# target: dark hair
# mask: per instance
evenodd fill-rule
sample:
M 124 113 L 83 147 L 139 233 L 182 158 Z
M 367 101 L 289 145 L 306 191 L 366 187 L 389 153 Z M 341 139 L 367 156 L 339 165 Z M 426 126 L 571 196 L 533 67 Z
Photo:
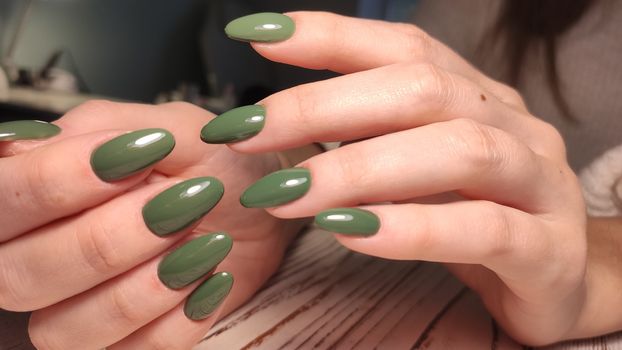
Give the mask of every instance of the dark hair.
M 574 25 L 591 6 L 594 0 L 505 0 L 500 11 L 500 16 L 492 32 L 493 40 L 502 37 L 505 43 L 504 53 L 508 63 L 506 77 L 508 83 L 515 86 L 518 84 L 524 61 L 527 52 L 536 45 L 540 45 L 544 49 L 546 73 L 546 78 L 552 93 L 555 102 L 563 114 L 568 120 L 577 121 L 563 95 L 563 84 L 560 80 L 556 64 L 557 58 L 557 46 L 558 38 Z

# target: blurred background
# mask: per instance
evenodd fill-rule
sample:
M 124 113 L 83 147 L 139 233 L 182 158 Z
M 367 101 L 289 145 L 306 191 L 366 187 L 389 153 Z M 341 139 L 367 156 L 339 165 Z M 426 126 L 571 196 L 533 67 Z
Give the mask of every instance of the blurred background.
M 324 10 L 352 16 L 407 21 L 411 16 L 416 0 L 301 0 L 295 1 L 271 0 L 0 0 L 0 119 L 7 120 L 30 118 L 52 120 L 86 99 L 95 98 L 152 103 L 180 100 L 191 102 L 218 113 L 241 104 L 251 104 L 276 91 L 298 84 L 330 77 L 333 73 L 306 70 L 269 62 L 252 51 L 247 44 L 229 40 L 222 31 L 227 22 L 242 15 L 263 11 L 280 12 L 299 10 Z

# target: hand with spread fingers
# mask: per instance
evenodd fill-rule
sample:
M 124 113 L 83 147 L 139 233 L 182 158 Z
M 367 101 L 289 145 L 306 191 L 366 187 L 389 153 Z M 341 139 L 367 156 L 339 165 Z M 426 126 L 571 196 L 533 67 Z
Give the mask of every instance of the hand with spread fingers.
M 613 317 L 594 324 L 587 274 L 586 214 L 579 183 L 566 161 L 565 146 L 560 134 L 550 125 L 530 114 L 517 91 L 485 76 L 452 51 L 413 25 L 349 18 L 328 13 L 296 12 L 285 14 L 258 14 L 241 18 L 227 25 L 227 34 L 234 39 L 251 42 L 252 48 L 269 60 L 312 69 L 326 69 L 345 74 L 335 78 L 294 87 L 272 95 L 254 105 L 234 109 L 214 119 L 202 129 L 202 139 L 209 143 L 226 143 L 237 152 L 249 154 L 280 151 L 312 142 L 347 141 L 345 146 L 320 154 L 290 168 L 272 173 L 253 184 L 240 197 L 244 207 L 263 208 L 278 218 L 296 218 L 314 216 L 317 226 L 338 233 L 337 240 L 352 250 L 383 258 L 442 262 L 481 297 L 489 310 L 511 336 L 527 344 L 542 344 L 614 330 L 617 322 Z
M 0 204 L 0 308 L 14 311 L 33 311 L 29 331 L 33 344 L 39 349 L 140 349 L 189 348 L 198 342 L 220 315 L 228 313 L 249 298 L 277 268 L 284 250 L 300 223 L 279 220 L 260 210 L 247 210 L 237 202 L 242 189 L 260 177 L 282 167 L 276 154 L 252 156 L 237 154 L 226 147 L 209 145 L 200 141 L 199 129 L 212 118 L 211 114 L 193 106 L 179 103 L 157 106 L 103 102 L 89 102 L 73 110 L 53 124 L 31 121 L 0 123 L 0 173 L 3 200 Z

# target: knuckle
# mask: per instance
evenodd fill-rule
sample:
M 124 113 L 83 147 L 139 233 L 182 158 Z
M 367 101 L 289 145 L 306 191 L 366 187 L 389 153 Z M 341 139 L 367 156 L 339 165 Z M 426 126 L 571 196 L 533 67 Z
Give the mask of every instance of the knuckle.
M 120 270 L 123 265 L 123 260 L 113 243 L 111 237 L 115 234 L 111 230 L 111 226 L 107 225 L 105 220 L 97 220 L 87 219 L 85 224 L 78 227 L 76 234 L 81 254 L 83 259 L 90 268 L 97 273 L 106 276 Z
M 352 152 L 346 148 L 339 150 L 342 152 L 336 152 L 334 160 L 333 159 L 334 165 L 328 169 L 337 169 L 337 171 L 342 183 L 346 185 L 356 192 L 360 189 L 370 189 L 370 174 L 374 173 L 370 168 L 368 157 L 361 157 L 356 155 L 365 153 Z
M 562 159 L 565 159 L 566 155 L 566 146 L 563 137 L 557 128 L 555 128 L 552 124 L 542 121 L 542 139 L 546 141 L 549 146 L 549 150 L 553 152 L 562 156 Z
M 84 117 L 92 116 L 96 117 L 97 116 L 108 115 L 115 112 L 118 107 L 121 103 L 116 103 L 111 101 L 98 99 L 100 100 L 90 100 L 76 107 L 69 112 L 67 116 L 69 117 L 73 116 L 84 119 Z
M 451 145 L 457 149 L 457 153 L 475 169 L 480 169 L 484 171 L 497 171 L 504 167 L 507 161 L 507 154 L 506 149 L 508 146 L 505 141 L 501 140 L 498 134 L 493 131 L 493 129 L 469 119 L 458 119 L 450 122 L 453 127 L 453 132 L 449 134 Z
M 410 241 L 407 246 L 413 247 L 416 251 L 418 255 L 425 255 L 425 253 L 435 246 L 434 237 L 437 237 L 433 231 L 435 226 L 432 221 L 429 215 L 424 215 L 426 214 L 422 211 L 417 214 L 416 226 L 411 229 L 413 233 L 407 236 Z M 419 208 L 418 206 L 411 204 L 409 205 L 413 208 L 413 212 Z
M 431 63 L 410 63 L 410 74 L 413 78 L 412 81 L 411 92 L 416 98 L 416 103 L 423 103 L 435 105 L 438 111 L 442 111 L 446 109 L 456 100 L 457 96 L 456 82 L 448 73 L 441 68 Z
M 482 249 L 482 255 L 491 258 L 495 258 L 507 256 L 513 250 L 515 238 L 514 233 L 514 229 L 505 211 L 498 205 L 492 203 L 488 203 L 482 206 L 481 217 L 482 222 L 485 222 L 490 233 L 487 237 L 486 241 L 481 245 Z
M 39 156 L 40 152 L 36 151 L 31 153 L 28 160 L 29 168 L 23 177 L 26 190 L 28 203 L 24 203 L 30 207 L 40 208 L 42 210 L 47 210 L 65 207 L 70 200 L 71 191 L 67 190 L 62 182 L 63 176 L 59 176 L 57 165 L 44 159 Z
M 113 321 L 121 327 L 138 325 L 142 323 L 144 316 L 140 308 L 136 306 L 136 301 L 128 297 L 128 292 L 120 285 L 112 287 L 109 294 L 109 300 L 103 305 L 110 305 L 106 309 Z
M 399 33 L 405 38 L 404 45 L 404 49 L 408 56 L 415 58 L 422 57 L 429 57 L 434 49 L 433 40 L 431 36 L 416 26 L 411 24 L 403 23 L 396 23 L 394 25 L 398 33 Z
M 319 123 L 317 119 L 318 113 L 317 109 L 319 104 L 315 103 L 313 97 L 313 92 L 305 85 L 300 85 L 300 86 L 290 89 L 285 92 L 284 101 L 291 101 L 294 107 L 294 112 L 292 116 L 293 122 L 289 124 L 294 129 L 298 128 L 297 133 L 302 136 L 307 135 L 312 136 L 308 133 L 314 128 L 310 128 L 309 125 L 315 125 Z

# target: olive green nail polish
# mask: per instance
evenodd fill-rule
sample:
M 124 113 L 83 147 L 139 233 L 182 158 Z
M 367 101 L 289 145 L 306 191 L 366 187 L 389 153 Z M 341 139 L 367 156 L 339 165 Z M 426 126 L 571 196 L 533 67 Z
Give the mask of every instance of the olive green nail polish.
M 362 236 L 371 236 L 377 233 L 380 227 L 380 222 L 378 217 L 370 211 L 356 208 L 336 208 L 320 212 L 315 218 L 315 224 L 321 228 L 329 231 L 347 235 Z
M 132 175 L 152 165 L 167 156 L 173 149 L 175 145 L 175 141 L 173 135 L 169 132 L 163 129 L 144 129 L 125 134 L 115 138 L 102 145 L 93 152 L 91 159 L 91 164 L 94 171 L 97 176 L 104 181 L 113 181 L 122 179 Z
M 265 107 L 258 105 L 250 105 L 233 109 L 222 114 L 210 121 L 201 131 L 201 138 L 205 143 L 217 144 L 235 142 L 244 140 L 256 135 L 262 130 L 265 122 Z
M 232 39 L 251 42 L 274 42 L 283 41 L 291 37 L 295 30 L 295 22 L 289 17 L 279 13 L 270 13 L 266 12 L 253 14 L 238 18 L 230 22 L 225 28 L 225 33 Z
M 184 307 L 184 313 L 190 320 L 201 320 L 206 318 L 215 311 L 229 293 L 234 282 L 233 277 L 229 272 L 221 272 L 212 276 L 194 291 L 187 300 Z
M 277 206 L 297 199 L 306 194 L 310 187 L 311 183 L 311 176 L 309 170 L 302 168 L 291 168 L 277 171 L 262 178 L 246 189 L 240 198 L 240 202 L 244 207 L 251 208 L 264 208 Z
M 28 140 L 49 138 L 60 133 L 61 129 L 56 125 L 42 121 L 34 120 L 22 120 L 18 121 L 13 121 L 0 123 L 0 141 L 5 141 Z
M 196 281 L 211 271 L 227 256 L 231 249 L 233 243 L 231 238 L 226 233 L 214 233 L 197 238 L 185 244 L 171 253 L 162 260 L 158 267 L 158 276 L 162 283 L 172 289 L 177 289 L 182 288 Z
M 162 192 L 149 201 L 144 207 L 142 212 L 144 221 L 149 229 L 155 234 L 159 236 L 163 236 L 178 232 L 190 226 L 209 212 L 220 200 L 224 193 L 224 188 L 222 183 L 218 179 L 211 177 L 202 177 L 188 180 L 175 185 Z

